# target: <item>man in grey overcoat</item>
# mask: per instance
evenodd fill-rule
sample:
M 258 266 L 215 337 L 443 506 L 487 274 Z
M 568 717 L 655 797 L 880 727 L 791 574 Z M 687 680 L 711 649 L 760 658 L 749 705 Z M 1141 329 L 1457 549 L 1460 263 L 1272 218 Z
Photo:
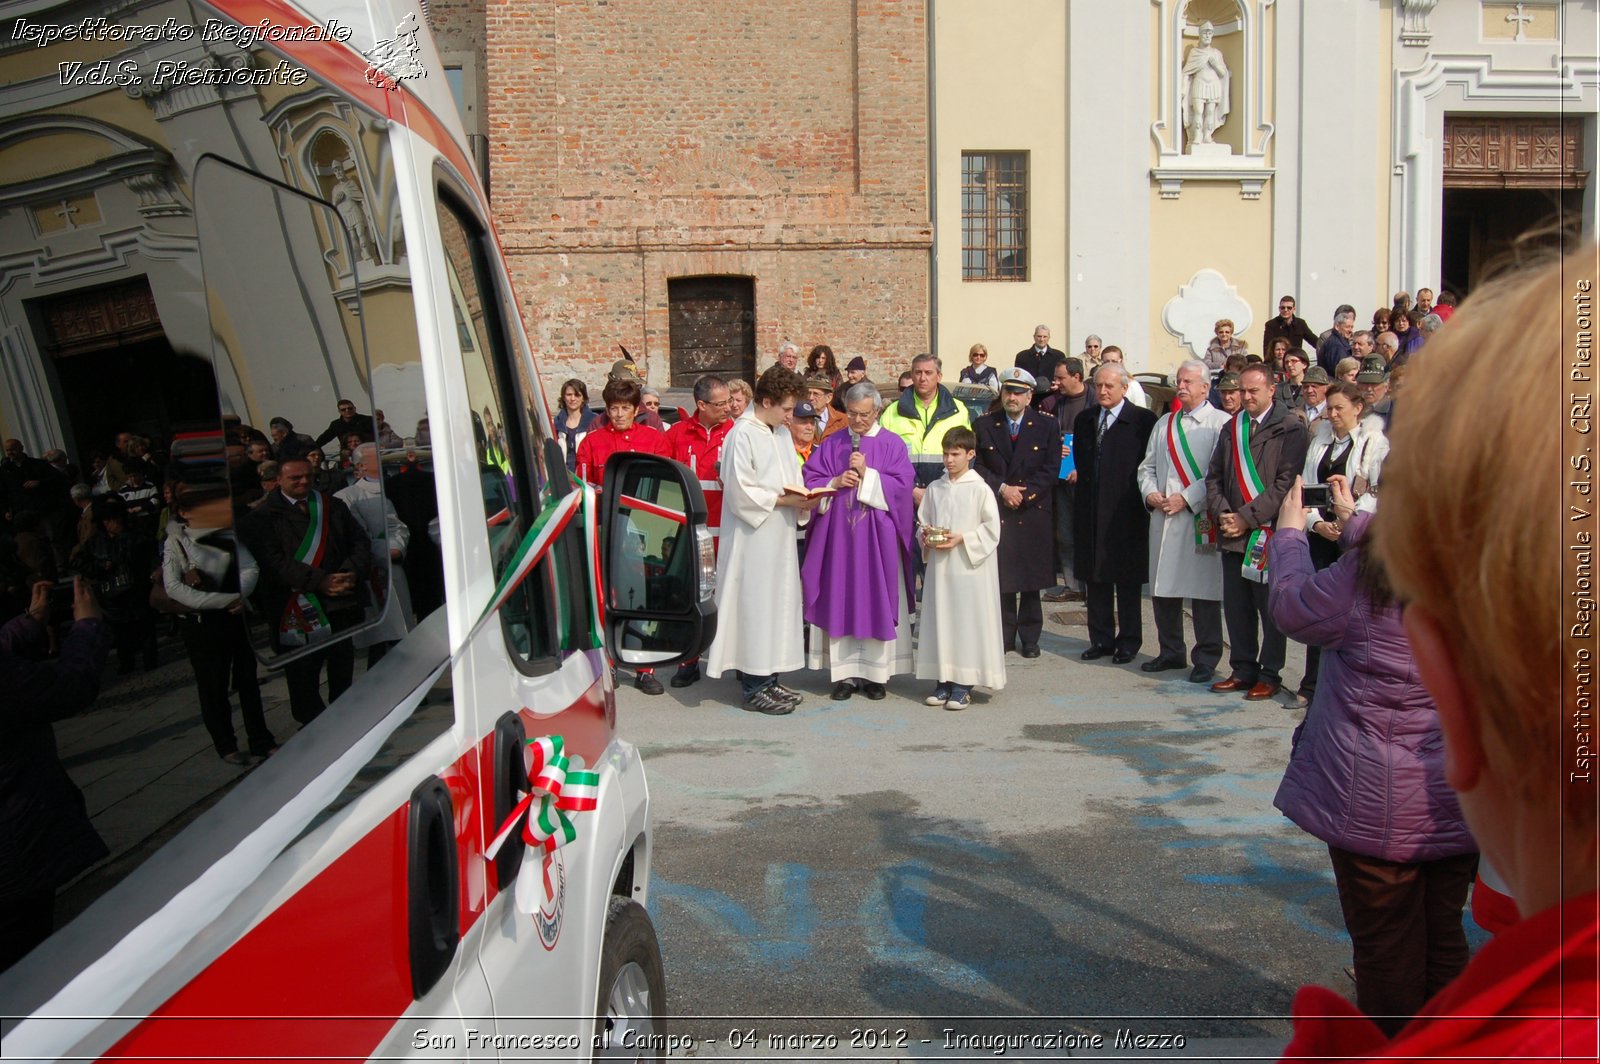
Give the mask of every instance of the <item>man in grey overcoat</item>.
M 1206 477 L 1221 430 L 1231 419 L 1206 401 L 1210 375 L 1204 362 L 1190 359 L 1177 370 L 1177 397 L 1181 410 L 1161 416 L 1152 432 L 1138 474 L 1139 492 L 1152 515 L 1149 536 L 1151 596 L 1159 646 L 1157 657 L 1139 666 L 1145 673 L 1182 669 L 1192 660 L 1191 683 L 1210 683 L 1222 652 L 1222 563 L 1217 547 L 1217 527 L 1208 512 Z M 1185 656 L 1182 600 L 1190 599 L 1195 639 L 1192 658 Z

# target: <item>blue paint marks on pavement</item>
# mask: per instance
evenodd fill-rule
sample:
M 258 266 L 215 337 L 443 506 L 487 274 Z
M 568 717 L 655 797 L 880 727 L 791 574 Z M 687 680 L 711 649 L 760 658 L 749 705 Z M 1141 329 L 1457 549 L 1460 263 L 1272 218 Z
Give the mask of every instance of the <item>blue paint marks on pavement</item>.
M 769 864 L 764 881 L 764 911 L 759 918 L 726 894 L 710 888 L 670 882 L 653 875 L 650 895 L 653 909 L 664 903 L 679 905 L 709 931 L 723 939 L 731 951 L 746 953 L 751 964 L 786 971 L 809 956 L 819 921 L 817 909 L 811 894 L 812 869 L 798 863 Z

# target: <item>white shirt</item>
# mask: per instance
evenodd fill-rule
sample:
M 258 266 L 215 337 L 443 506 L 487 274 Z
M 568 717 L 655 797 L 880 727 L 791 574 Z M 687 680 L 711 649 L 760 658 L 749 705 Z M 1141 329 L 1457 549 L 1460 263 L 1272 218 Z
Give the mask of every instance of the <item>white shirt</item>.
M 1124 399 L 1111 408 L 1102 408 L 1101 418 L 1102 428 L 1097 431 L 1108 431 L 1118 418 L 1127 400 Z

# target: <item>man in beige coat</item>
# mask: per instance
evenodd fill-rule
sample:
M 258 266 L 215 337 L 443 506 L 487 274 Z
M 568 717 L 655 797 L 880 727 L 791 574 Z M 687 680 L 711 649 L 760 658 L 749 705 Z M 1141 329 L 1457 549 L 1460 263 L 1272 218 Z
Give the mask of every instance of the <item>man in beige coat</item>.
M 1162 415 L 1153 430 L 1137 475 L 1140 495 L 1152 513 L 1149 535 L 1151 596 L 1159 646 L 1157 657 L 1139 666 L 1151 673 L 1183 668 L 1192 661 L 1191 683 L 1210 682 L 1222 653 L 1222 564 L 1217 548 L 1217 529 L 1207 510 L 1206 474 L 1221 431 L 1230 418 L 1207 402 L 1209 374 L 1204 361 L 1189 360 L 1178 368 L 1176 380 L 1180 412 Z M 1182 608 L 1185 598 L 1191 601 L 1195 639 L 1193 652 L 1186 660 Z

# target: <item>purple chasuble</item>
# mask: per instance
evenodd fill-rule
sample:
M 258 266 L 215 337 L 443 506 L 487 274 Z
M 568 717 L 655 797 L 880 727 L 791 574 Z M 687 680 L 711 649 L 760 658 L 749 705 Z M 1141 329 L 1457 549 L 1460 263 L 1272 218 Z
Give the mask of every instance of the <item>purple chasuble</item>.
M 905 442 L 892 432 L 880 431 L 874 436 L 862 436 L 860 446 L 868 467 L 878 472 L 888 512 L 859 503 L 856 489 L 845 489 L 828 501 L 826 512 L 816 512 L 809 529 L 802 575 L 805 619 L 833 638 L 849 637 L 889 642 L 896 638 L 900 599 L 896 580 L 903 580 L 908 604 L 914 600 L 913 568 L 914 510 L 912 499 L 914 476 Z M 803 467 L 806 488 L 824 486 L 850 467 L 851 434 L 841 430 L 818 444 Z

